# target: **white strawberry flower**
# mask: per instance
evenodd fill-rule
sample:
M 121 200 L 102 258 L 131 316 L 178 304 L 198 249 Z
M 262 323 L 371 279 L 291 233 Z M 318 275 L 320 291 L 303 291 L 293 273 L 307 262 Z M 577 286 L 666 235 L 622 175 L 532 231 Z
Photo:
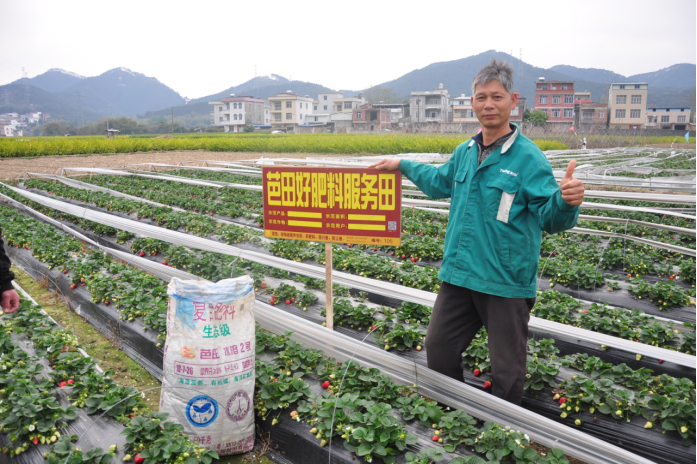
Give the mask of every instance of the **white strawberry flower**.
M 529 438 L 528 434 L 524 434 L 525 439 L 528 440 L 529 440 Z
M 31 432 L 35 430 L 35 426 L 32 424 L 31 424 L 28 426 L 28 430 Z

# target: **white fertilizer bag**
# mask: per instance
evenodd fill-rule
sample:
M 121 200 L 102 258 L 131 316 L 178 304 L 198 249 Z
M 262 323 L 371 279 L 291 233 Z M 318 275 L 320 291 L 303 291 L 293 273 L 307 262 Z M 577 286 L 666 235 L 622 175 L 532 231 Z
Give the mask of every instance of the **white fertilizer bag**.
M 252 280 L 248 275 L 234 279 L 222 280 L 214 284 L 173 278 L 168 285 L 169 302 L 167 314 L 167 340 L 165 345 L 163 386 L 185 387 L 184 388 L 162 388 L 160 411 L 170 413 L 169 419 L 184 426 L 185 432 L 194 442 L 221 455 L 239 454 L 253 449 L 255 435 L 253 401 L 255 378 L 255 324 L 253 312 L 255 298 Z

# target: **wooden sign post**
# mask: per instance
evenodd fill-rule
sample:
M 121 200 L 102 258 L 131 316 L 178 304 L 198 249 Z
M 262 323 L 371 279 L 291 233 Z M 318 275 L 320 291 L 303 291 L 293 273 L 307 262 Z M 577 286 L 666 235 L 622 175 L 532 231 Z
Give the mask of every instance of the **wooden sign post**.
M 401 242 L 401 174 L 397 171 L 379 171 L 372 169 L 348 168 L 317 168 L 264 166 L 263 172 L 264 228 L 266 237 L 277 239 L 289 239 L 325 242 L 326 287 L 327 303 L 327 327 L 333 329 L 332 252 L 332 243 L 400 246 Z
M 332 247 L 332 243 L 328 242 L 325 242 L 325 253 L 326 283 L 326 327 L 331 330 L 333 330 L 333 295 L 332 272 L 333 266 Z

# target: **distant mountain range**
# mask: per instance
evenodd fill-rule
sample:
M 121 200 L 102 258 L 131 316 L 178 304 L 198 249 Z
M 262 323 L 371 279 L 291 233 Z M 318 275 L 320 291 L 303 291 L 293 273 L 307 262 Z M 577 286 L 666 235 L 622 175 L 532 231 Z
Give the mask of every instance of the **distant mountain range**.
M 169 117 L 174 106 L 174 116 L 195 114 L 206 115 L 211 112 L 208 102 L 227 97 L 231 94 L 256 96 L 264 99 L 289 90 L 296 94 L 316 97 L 316 93 L 332 90 L 320 84 L 289 80 L 279 75 L 261 76 L 211 95 L 185 102 L 179 94 L 154 78 L 122 68 L 116 68 L 94 77 L 86 77 L 55 68 L 31 79 L 21 79 L 0 88 L 0 112 L 16 112 L 41 111 L 51 114 L 52 119 L 62 119 L 75 124 L 79 115 L 78 96 L 79 91 L 84 121 L 91 121 L 107 115 L 138 117 L 147 119 Z M 389 87 L 403 99 L 408 99 L 411 91 L 436 89 L 440 83 L 454 96 L 471 95 L 471 83 L 477 71 L 494 58 L 506 60 L 515 70 L 515 89 L 529 101 L 528 106 L 534 106 L 535 81 L 541 76 L 548 80 L 574 80 L 576 91 L 590 91 L 593 101 L 600 102 L 608 93 L 609 84 L 613 82 L 647 82 L 649 86 L 648 105 L 694 107 L 695 85 L 697 78 L 697 67 L 693 64 L 681 63 L 653 72 L 628 76 L 624 76 L 608 70 L 559 65 L 546 69 L 530 65 L 509 54 L 491 50 L 473 56 L 451 61 L 434 63 L 384 83 L 379 87 Z M 356 95 L 359 91 L 342 90 L 347 97 Z
M 73 123 L 78 121 L 81 106 L 85 121 L 96 120 L 104 116 L 125 116 L 134 117 L 149 110 L 169 106 L 177 106 L 183 104 L 184 100 L 179 94 L 156 79 L 124 68 L 115 68 L 95 77 L 85 77 L 58 68 L 54 68 L 32 79 L 24 78 L 20 79 L 0 88 L 0 112 L 17 112 L 40 111 L 51 114 L 52 119 L 63 119 Z

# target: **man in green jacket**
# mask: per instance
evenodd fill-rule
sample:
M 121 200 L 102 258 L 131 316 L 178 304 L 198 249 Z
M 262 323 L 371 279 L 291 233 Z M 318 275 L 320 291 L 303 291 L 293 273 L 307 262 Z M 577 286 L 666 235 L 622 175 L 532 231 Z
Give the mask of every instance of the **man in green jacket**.
M 559 186 L 554 177 L 550 163 L 536 145 L 521 134 L 519 128 L 510 122 L 510 112 L 516 107 L 518 96 L 513 90 L 513 69 L 505 62 L 493 60 L 474 77 L 472 106 L 482 126 L 481 133 L 457 147 L 448 162 L 438 167 L 407 160 L 385 159 L 371 166 L 380 170 L 399 170 L 432 199 L 451 197 L 450 215 L 439 277 L 443 282 L 434 306 L 425 342 L 429 367 L 463 382 L 462 355 L 482 326 L 486 327 L 489 339 L 493 395 L 513 403 L 521 405 L 526 371 L 526 349 L 530 311 L 535 303 L 537 274 L 542 232 L 556 233 L 575 227 L 584 194 L 583 182 L 574 178 L 575 160 L 570 162 Z

